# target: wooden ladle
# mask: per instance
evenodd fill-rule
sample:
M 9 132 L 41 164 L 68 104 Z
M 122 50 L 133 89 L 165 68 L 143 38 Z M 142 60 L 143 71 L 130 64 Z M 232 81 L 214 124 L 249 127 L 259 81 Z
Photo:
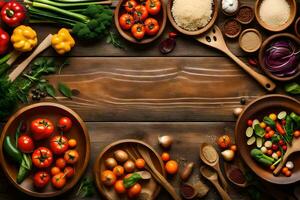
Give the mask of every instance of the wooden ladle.
M 215 169 L 219 176 L 223 187 L 224 187 L 225 190 L 227 190 L 228 184 L 225 179 L 220 168 L 219 157 L 219 156 L 216 150 L 212 145 L 205 143 L 203 143 L 200 148 L 200 158 L 206 165 L 210 166 L 214 169 Z
M 200 168 L 200 172 L 202 175 L 204 177 L 212 183 L 218 191 L 223 200 L 229 200 L 231 199 L 229 195 L 227 193 L 220 185 L 218 179 L 218 175 L 214 170 L 207 166 L 201 166 Z
M 275 170 L 273 172 L 274 175 L 278 175 L 286 163 L 290 155 L 296 152 L 299 152 L 300 150 L 300 139 L 293 139 L 291 144 L 287 144 L 288 147 L 286 153 L 284 155 L 282 160 Z
M 222 33 L 218 27 L 218 26 L 214 25 L 214 27 L 209 31 L 202 35 L 196 37 L 196 40 L 211 47 L 215 48 L 225 53 L 226 54 L 233 60 L 242 68 L 256 80 L 267 90 L 269 91 L 273 91 L 276 87 L 275 83 L 265 76 L 261 74 L 260 74 L 247 65 L 230 51 L 226 44 L 223 36 Z

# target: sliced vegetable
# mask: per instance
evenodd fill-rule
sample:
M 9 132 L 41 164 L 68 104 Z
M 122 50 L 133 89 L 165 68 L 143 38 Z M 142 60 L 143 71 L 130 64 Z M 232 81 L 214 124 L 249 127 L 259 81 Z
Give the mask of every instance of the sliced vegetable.
M 259 148 L 261 148 L 263 144 L 263 139 L 260 137 L 259 136 L 256 140 L 256 146 Z
M 287 114 L 287 112 L 286 111 L 281 111 L 278 115 L 277 117 L 279 117 L 277 118 L 281 120 L 286 118 Z
M 252 136 L 254 132 L 254 131 L 252 127 L 248 127 L 246 130 L 246 135 L 248 138 L 252 137 Z
M 259 120 L 258 119 L 254 119 L 256 120 L 253 120 L 252 125 L 253 130 L 255 127 L 255 125 L 260 124 Z
M 253 136 L 249 139 L 248 138 L 247 145 L 249 145 L 249 146 L 255 143 L 256 142 L 256 138 L 257 137 Z

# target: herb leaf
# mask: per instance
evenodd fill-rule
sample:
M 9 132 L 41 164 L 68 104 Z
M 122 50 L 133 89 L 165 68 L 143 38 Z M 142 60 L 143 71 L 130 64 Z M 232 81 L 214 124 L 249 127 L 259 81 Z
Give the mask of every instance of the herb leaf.
M 54 98 L 56 97 L 56 93 L 55 89 L 52 85 L 48 84 L 45 86 L 45 91 L 46 89 L 47 94 Z
M 265 133 L 264 129 L 259 126 L 261 125 L 257 124 L 256 124 L 254 128 L 256 135 L 260 137 L 264 137 Z
M 95 192 L 94 184 L 92 178 L 88 177 L 85 177 L 81 182 L 81 183 L 78 190 L 76 194 L 76 196 L 81 197 L 79 198 L 89 197 L 93 196 Z
M 294 94 L 300 94 L 300 85 L 298 83 L 294 82 L 293 83 L 289 83 L 285 85 L 285 90 L 287 93 Z
M 62 94 L 66 97 L 70 98 L 71 100 L 72 96 L 72 92 L 70 88 L 66 85 L 62 83 L 58 83 L 58 89 L 61 93 Z

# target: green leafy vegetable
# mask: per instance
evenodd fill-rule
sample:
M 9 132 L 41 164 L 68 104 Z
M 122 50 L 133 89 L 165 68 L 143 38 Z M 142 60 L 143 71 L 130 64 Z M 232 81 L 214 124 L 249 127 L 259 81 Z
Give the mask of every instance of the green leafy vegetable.
M 261 128 L 259 124 L 256 124 L 254 127 L 255 134 L 260 137 L 264 137 L 265 133 L 265 130 L 262 128 Z
M 294 94 L 300 94 L 300 85 L 298 83 L 294 82 L 290 83 L 289 83 L 285 85 L 285 90 L 287 93 Z
M 276 124 L 270 117 L 266 116 L 263 118 L 263 121 L 268 125 L 273 128 L 275 128 Z
M 285 139 L 289 144 L 293 139 L 293 135 L 294 127 L 292 118 L 289 116 L 287 116 L 286 119 L 286 125 L 284 127 L 286 134 L 282 137 L 285 137 Z
M 71 100 L 72 96 L 72 92 L 70 88 L 66 85 L 62 83 L 58 83 L 58 89 L 64 96 L 70 98 Z
M 261 150 L 257 149 L 252 149 L 250 154 L 251 154 L 252 157 L 258 162 L 265 166 L 269 166 L 273 164 L 275 160 L 271 157 L 268 156 L 263 153 L 262 152 Z
M 32 169 L 32 163 L 31 156 L 28 154 L 24 154 L 23 152 L 23 157 L 19 170 L 17 177 L 17 183 L 19 184 L 23 182 L 25 178 L 29 175 L 29 173 Z
M 131 187 L 140 180 L 142 179 L 141 175 L 137 173 L 133 173 L 129 178 L 124 178 L 123 181 L 124 186 L 126 189 Z
M 79 198 L 89 197 L 93 196 L 95 192 L 95 189 L 94 184 L 92 178 L 88 177 L 85 177 L 81 182 L 78 190 L 76 194 L 76 196 L 81 197 Z

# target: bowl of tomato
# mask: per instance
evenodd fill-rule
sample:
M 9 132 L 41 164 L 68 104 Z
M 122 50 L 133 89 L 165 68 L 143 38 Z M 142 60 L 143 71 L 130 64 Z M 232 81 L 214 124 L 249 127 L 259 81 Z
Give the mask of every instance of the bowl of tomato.
M 166 25 L 167 17 L 166 7 L 163 0 L 120 0 L 115 10 L 114 18 L 116 27 L 121 36 L 130 42 L 138 44 L 147 44 L 152 42 L 160 37 L 164 30 Z
M 274 171 L 283 160 L 284 156 L 293 140 L 300 140 L 300 102 L 297 100 L 288 96 L 275 94 L 277 95 L 266 95 L 255 100 L 248 105 L 246 107 L 239 117 L 236 124 L 235 131 L 235 138 L 238 150 L 241 156 L 250 169 L 263 179 L 275 184 L 289 184 L 294 183 L 300 180 L 300 158 L 298 152 L 289 157 L 288 162 L 284 163 L 284 167 L 280 174 L 275 175 Z
M 60 195 L 70 190 L 79 180 L 87 167 L 90 156 L 90 142 L 87 128 L 79 115 L 72 110 L 62 105 L 48 102 L 44 102 L 30 105 L 20 109 L 9 119 L 4 128 L 0 140 L 0 157 L 1 165 L 5 174 L 13 185 L 21 191 L 31 196 L 38 197 L 52 197 Z

